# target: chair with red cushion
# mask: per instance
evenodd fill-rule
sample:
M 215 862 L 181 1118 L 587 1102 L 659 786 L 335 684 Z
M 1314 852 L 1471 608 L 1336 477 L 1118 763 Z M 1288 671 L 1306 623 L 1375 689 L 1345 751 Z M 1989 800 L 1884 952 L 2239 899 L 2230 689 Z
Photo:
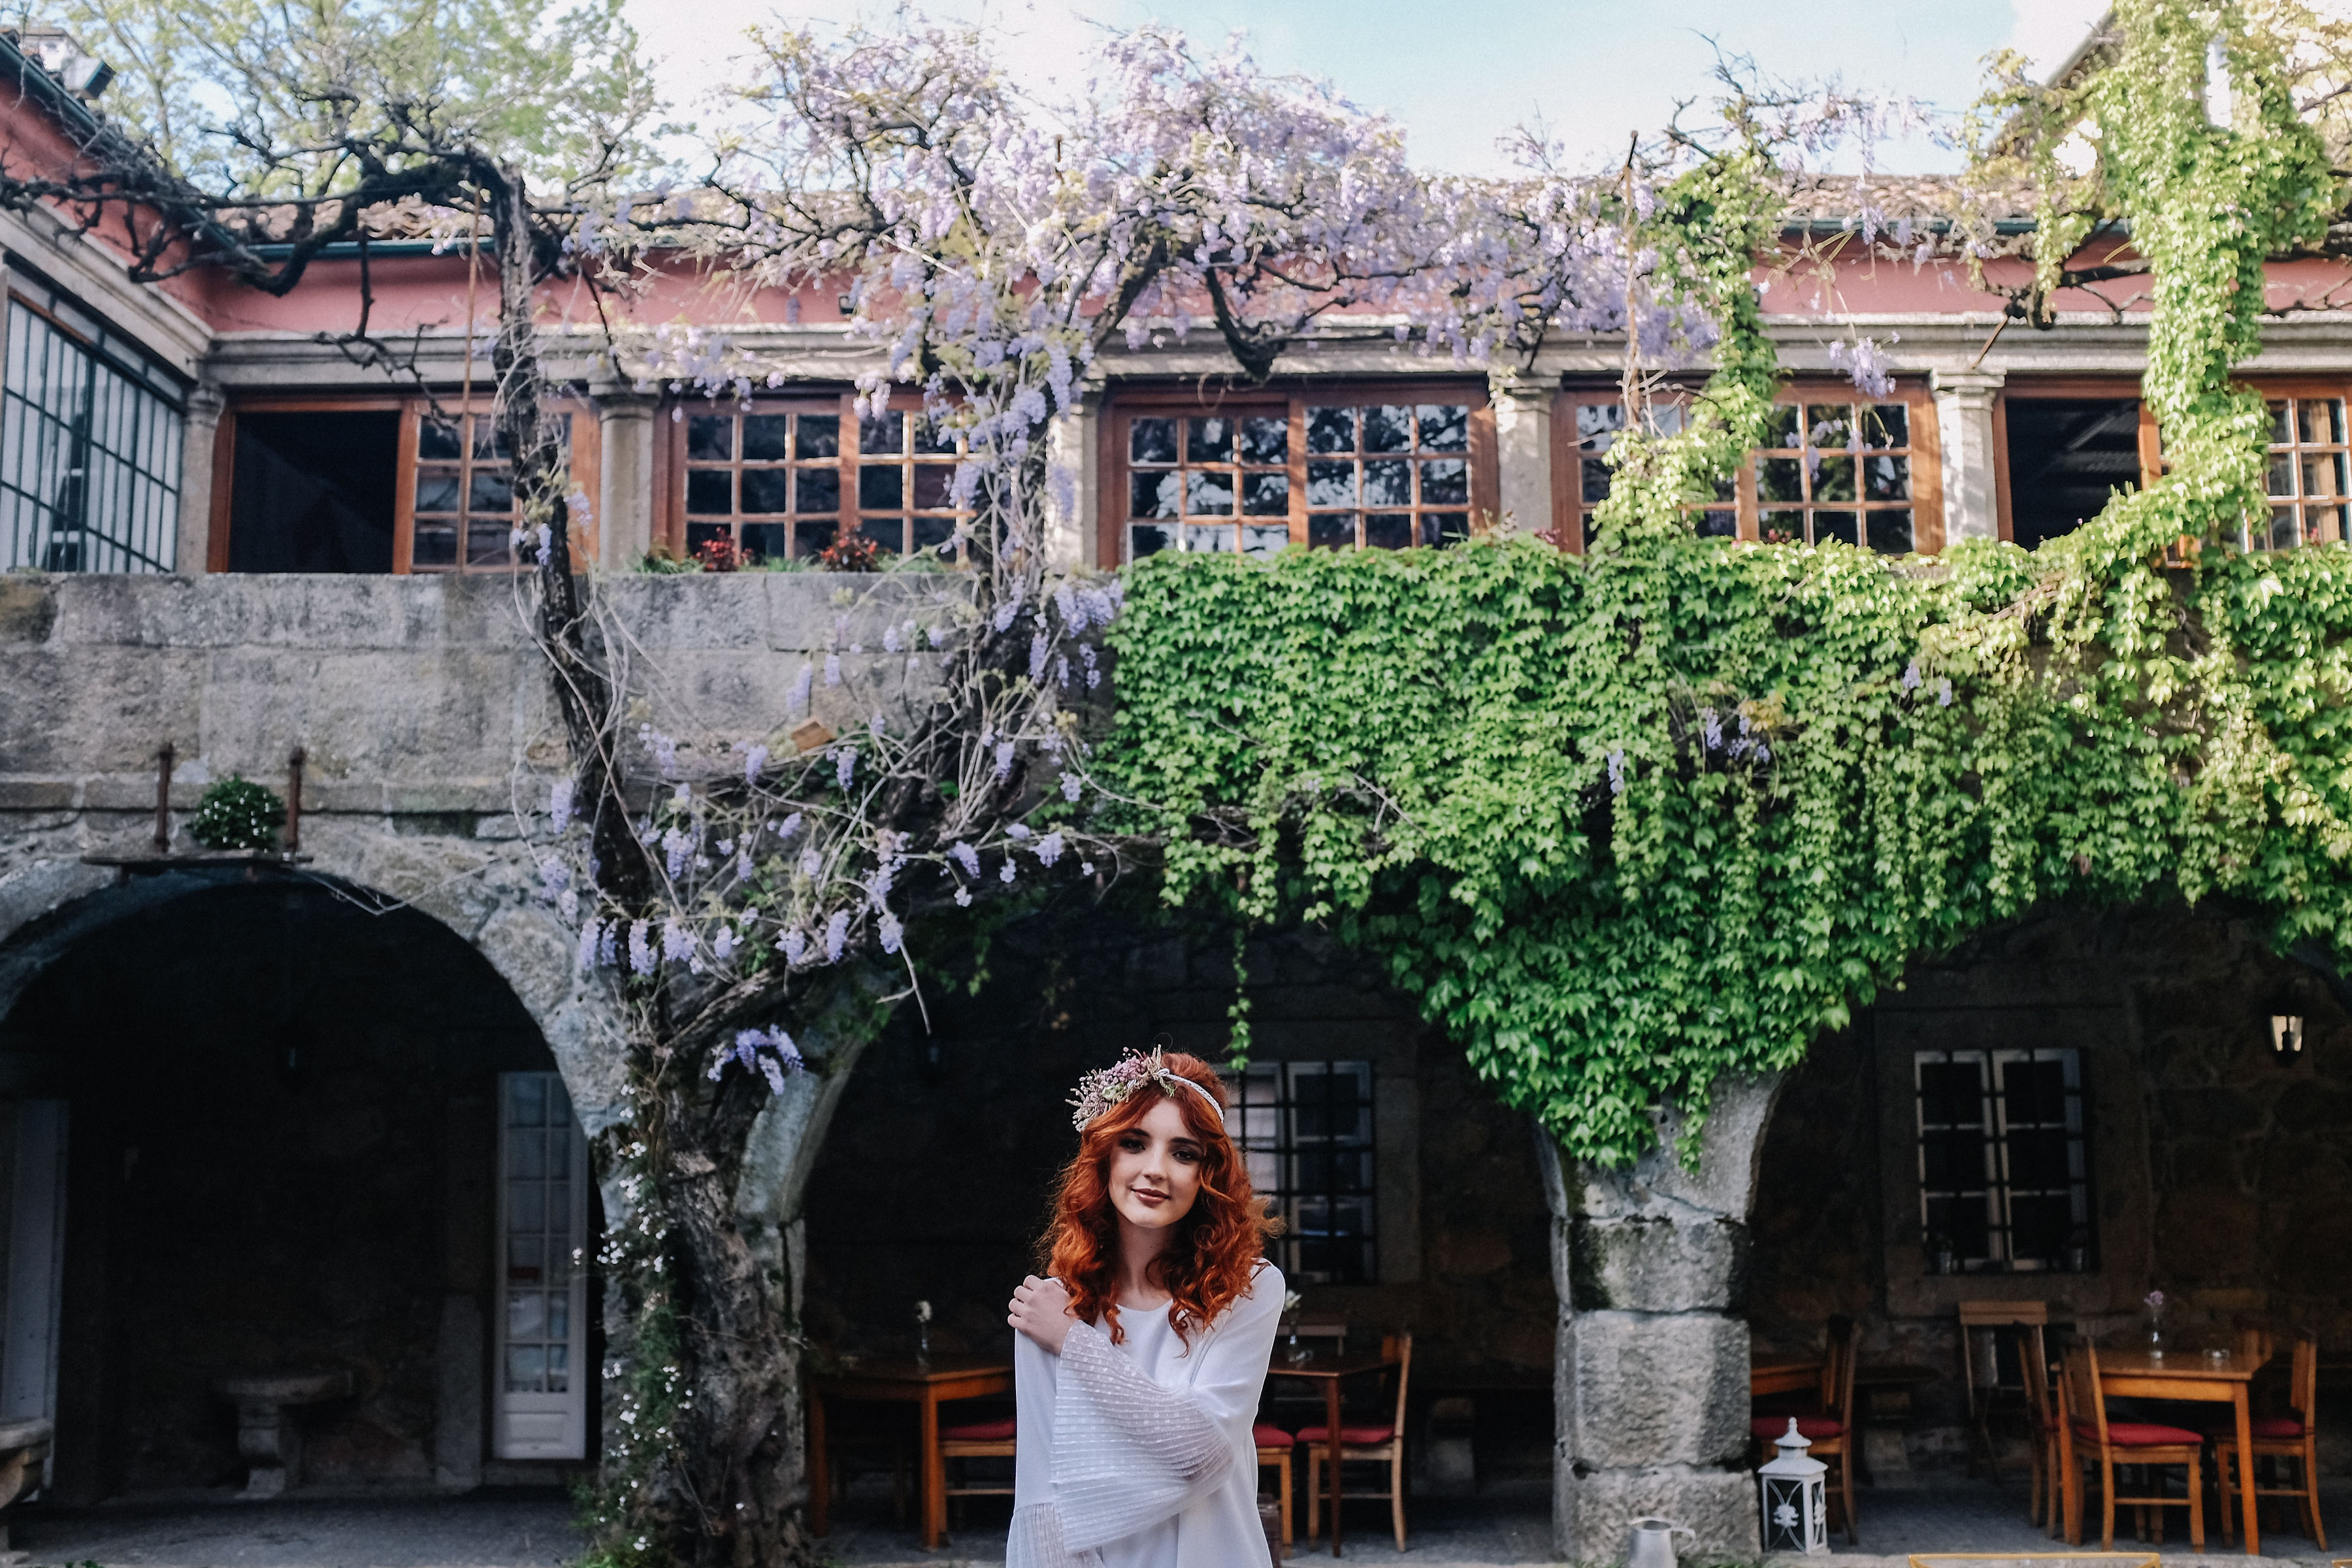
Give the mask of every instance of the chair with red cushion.
M 1010 1458 L 1015 1457 L 1016 1419 L 1010 1417 L 940 1427 L 939 1447 L 944 1472 L 950 1460 L 976 1458 Z M 950 1500 L 980 1495 L 1012 1495 L 1014 1489 L 1009 1478 L 1002 1485 L 943 1484 L 941 1497 Z
M 2285 1497 L 2298 1500 L 2300 1521 L 2321 1551 L 2327 1549 L 2317 1502 L 2315 1409 L 2317 1348 L 2315 1336 L 2308 1331 L 2298 1333 L 2293 1352 L 2288 1391 L 2289 1415 L 2256 1416 L 2251 1423 L 2252 1456 L 2257 1460 L 2266 1458 L 2299 1464 L 2301 1485 L 2271 1489 L 2257 1487 L 2256 1497 Z M 2238 1463 L 2235 1421 L 2208 1429 L 2207 1436 L 2215 1444 L 2217 1481 L 2225 1543 L 2234 1539 L 2233 1479 Z
M 1390 1425 L 1342 1425 L 1336 1451 L 1337 1463 L 1385 1462 L 1391 1470 L 1387 1491 L 1355 1491 L 1354 1496 L 1389 1499 L 1391 1503 L 1392 1525 L 1399 1552 L 1405 1550 L 1406 1530 L 1402 1499 L 1405 1414 L 1412 1336 L 1408 1333 L 1383 1337 L 1382 1354 L 1395 1362 L 1398 1371 L 1394 1415 Z M 1327 1425 L 1318 1424 L 1302 1428 L 1297 1441 L 1307 1447 L 1308 1461 L 1308 1535 L 1311 1540 L 1320 1534 L 1321 1466 L 1333 1462 L 1335 1451 Z M 1350 1494 L 1342 1487 L 1341 1500 Z
M 1822 1363 L 1820 1408 L 1795 1414 L 1799 1435 L 1810 1440 L 1809 1457 L 1833 1465 L 1836 1475 L 1832 1497 L 1842 1510 L 1850 1544 L 1858 1543 L 1851 1460 L 1853 1393 L 1858 1338 L 1853 1320 L 1842 1316 L 1830 1319 L 1828 1350 Z M 1751 1433 L 1760 1451 L 1787 1432 L 1789 1414 L 1752 1418 Z
M 1293 1482 L 1291 1460 L 1297 1441 L 1290 1433 L 1270 1424 L 1259 1423 L 1253 1429 L 1258 1468 L 1262 1470 L 1271 1468 L 1277 1471 L 1280 1520 L 1280 1539 L 1285 1549 L 1293 1543 Z
M 2100 1384 L 2096 1351 L 2086 1343 L 2068 1350 L 2059 1387 L 2060 1415 L 2058 1435 L 2068 1543 L 2082 1544 L 2082 1467 L 2095 1460 L 2100 1471 L 2103 1510 L 2103 1551 L 2112 1551 L 2116 1504 L 2131 1504 L 2139 1510 L 2143 1540 L 2150 1510 L 2155 1510 L 2157 1540 L 2162 1541 L 2162 1509 L 2183 1506 L 2189 1510 L 2191 1543 L 2200 1552 L 2204 1545 L 2200 1463 L 2203 1439 L 2195 1432 L 2154 1422 L 2110 1422 Z M 2129 1497 L 2116 1494 L 2116 1466 L 2160 1470 L 2177 1465 L 2186 1467 L 2185 1497 L 2165 1495 L 2160 1474 L 2154 1495 Z

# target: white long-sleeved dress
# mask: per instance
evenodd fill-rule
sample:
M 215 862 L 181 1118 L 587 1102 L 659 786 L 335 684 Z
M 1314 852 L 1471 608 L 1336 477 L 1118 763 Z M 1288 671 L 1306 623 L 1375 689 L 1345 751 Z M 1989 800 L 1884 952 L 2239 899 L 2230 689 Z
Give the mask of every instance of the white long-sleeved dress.
M 1187 1347 L 1176 1335 L 1165 1310 L 1121 1310 L 1124 1342 L 1113 1346 L 1107 1330 L 1075 1322 L 1057 1357 L 1018 1332 L 1014 1335 L 1017 1415 L 1015 1495 L 1006 1568 L 1240 1568 L 1271 1562 L 1256 1508 L 1257 1475 L 1252 1429 L 1286 1290 L 1282 1275 L 1262 1261 L 1248 1289 Z

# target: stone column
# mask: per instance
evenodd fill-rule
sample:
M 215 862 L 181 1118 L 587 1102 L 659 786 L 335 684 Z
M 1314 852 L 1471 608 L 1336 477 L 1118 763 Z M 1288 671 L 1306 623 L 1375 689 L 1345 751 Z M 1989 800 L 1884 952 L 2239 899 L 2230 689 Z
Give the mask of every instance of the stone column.
M 199 574 L 207 571 L 215 484 L 215 455 L 219 422 L 225 410 L 225 398 L 217 386 L 201 383 L 189 393 L 184 426 L 184 445 L 174 557 L 171 570 L 181 574 Z
M 1499 484 L 1497 505 L 1502 524 L 1509 532 L 1549 533 L 1553 527 L 1551 418 L 1556 390 L 1549 385 L 1513 384 L 1493 388 L 1492 399 L 1495 420 Z
M 1046 552 L 1049 570 L 1065 571 L 1079 565 L 1118 565 L 1099 561 L 1097 532 L 1100 480 L 1098 457 L 1103 397 L 1097 389 L 1083 392 L 1071 410 L 1055 417 L 1049 426 Z
M 1689 1551 L 1704 1558 L 1753 1558 L 1759 1551 L 1755 1480 L 1748 1468 L 1749 1332 L 1743 1315 L 1748 1246 L 1747 1215 L 1777 1078 L 1719 1082 L 1704 1129 L 1697 1168 L 1685 1169 L 1674 1152 L 1680 1123 L 1662 1118 L 1659 1146 L 1625 1171 L 1571 1164 L 1547 1135 L 1538 1139 L 1553 1214 L 1555 1282 L 1560 1304 L 1556 1373 L 1555 1550 L 1562 1558 L 1589 1563 L 1622 1561 L 1633 1518 L 1656 1514 L 1696 1532 Z
M 609 573 L 631 570 L 652 547 L 656 515 L 653 458 L 657 396 L 614 383 L 600 383 L 591 388 L 591 399 L 599 418 L 599 472 L 594 526 L 597 564 Z
M 1967 538 L 1998 537 L 1998 500 L 1993 416 L 1994 402 L 2004 381 L 2004 372 L 1981 370 L 1937 371 L 1932 377 L 1942 456 L 1945 537 L 1948 542 Z

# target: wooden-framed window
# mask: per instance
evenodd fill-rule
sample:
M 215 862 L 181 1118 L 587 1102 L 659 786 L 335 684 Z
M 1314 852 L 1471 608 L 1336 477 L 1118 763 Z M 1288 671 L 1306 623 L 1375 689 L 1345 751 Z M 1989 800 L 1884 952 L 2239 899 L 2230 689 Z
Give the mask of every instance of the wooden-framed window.
M 2284 549 L 2305 544 L 2341 543 L 2352 539 L 2347 531 L 2347 433 L 2344 388 L 2333 386 L 2290 385 L 2266 399 L 2271 426 L 2266 489 L 2271 504 L 2267 537 L 2250 530 L 2242 545 L 2249 549 Z
M 1780 388 L 1764 441 L 1711 500 L 1691 504 L 1694 526 L 1702 535 L 1820 544 L 1837 541 L 1895 554 L 1937 552 L 1942 545 L 1940 454 L 1931 395 L 1924 384 L 1901 383 L 1885 398 L 1864 397 L 1847 382 L 1795 381 Z M 1604 458 L 1623 428 L 1623 411 L 1616 387 L 1568 389 L 1554 401 L 1554 444 L 1559 538 L 1564 548 L 1581 552 L 1592 539 L 1593 513 L 1608 496 L 1612 474 Z M 1677 431 L 1689 394 L 1675 394 L 1654 404 L 1652 416 L 1661 435 Z
M 1961 1272 L 2087 1272 L 2096 1265 L 2082 1055 L 2076 1048 L 1934 1049 L 1914 1052 L 1921 1226 L 1930 1268 L 1945 1254 Z
M 425 574 L 511 572 L 519 566 L 511 538 L 522 521 L 513 486 L 511 456 L 486 405 L 461 406 L 451 397 L 437 411 L 423 397 L 264 397 L 238 399 L 223 416 L 216 439 L 208 569 L 215 571 Z M 597 423 L 592 412 L 573 407 L 557 416 L 570 461 L 569 491 L 575 498 L 596 494 Z M 593 510 L 574 516 L 574 559 L 594 559 Z
M 1492 416 L 1483 384 L 1447 383 L 1335 384 L 1205 397 L 1188 393 L 1129 392 L 1117 397 L 1104 421 L 1100 558 L 1108 564 L 1168 550 L 1271 553 L 1291 544 L 1328 550 L 1446 544 L 1468 537 L 1473 517 L 1494 511 L 1496 492 Z
M 897 402 L 878 415 L 859 416 L 853 395 L 844 394 L 704 405 L 680 405 L 674 413 L 664 532 L 675 549 L 690 555 L 714 541 L 729 541 L 752 562 L 808 558 L 823 552 L 845 534 L 859 534 L 892 556 L 950 547 L 972 510 L 956 505 L 952 483 L 961 451 L 959 437 L 939 429 L 916 404 Z

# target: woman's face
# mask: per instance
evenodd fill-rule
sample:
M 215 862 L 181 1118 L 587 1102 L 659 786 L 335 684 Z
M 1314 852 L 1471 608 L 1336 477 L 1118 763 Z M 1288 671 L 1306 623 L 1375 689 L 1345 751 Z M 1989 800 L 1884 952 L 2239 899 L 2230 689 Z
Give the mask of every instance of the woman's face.
M 1157 1229 L 1175 1225 L 1192 1210 L 1200 1191 L 1202 1150 L 1174 1100 L 1161 1094 L 1141 1122 L 1119 1133 L 1109 1163 L 1108 1184 L 1113 1205 L 1122 1219 L 1139 1228 Z

